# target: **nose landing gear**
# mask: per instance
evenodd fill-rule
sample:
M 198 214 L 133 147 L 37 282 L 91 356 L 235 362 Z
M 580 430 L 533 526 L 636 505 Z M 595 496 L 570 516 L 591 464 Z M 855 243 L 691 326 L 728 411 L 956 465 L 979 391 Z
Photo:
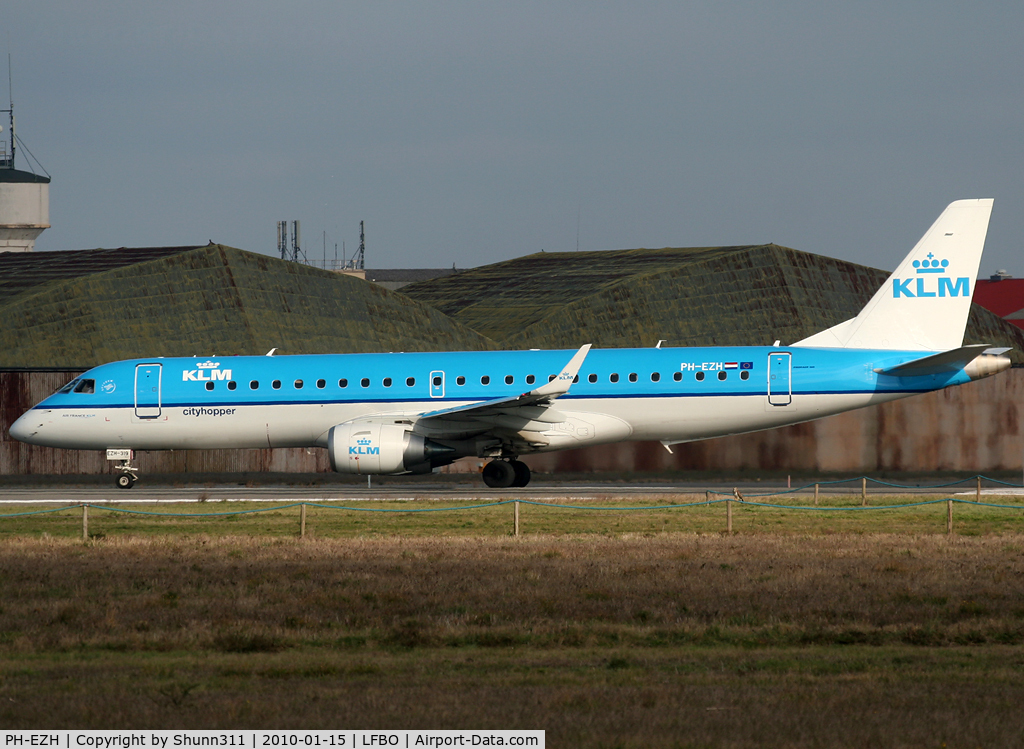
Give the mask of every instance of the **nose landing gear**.
M 138 479 L 137 469 L 130 464 L 134 456 L 134 451 L 130 449 L 107 449 L 107 461 L 119 461 L 116 467 L 118 474 L 115 479 L 115 485 L 121 489 L 130 489 Z

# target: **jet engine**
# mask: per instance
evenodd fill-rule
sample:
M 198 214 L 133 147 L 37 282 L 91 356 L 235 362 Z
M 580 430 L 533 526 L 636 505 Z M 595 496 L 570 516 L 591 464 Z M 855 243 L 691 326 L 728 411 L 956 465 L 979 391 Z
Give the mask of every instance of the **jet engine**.
M 375 422 L 341 424 L 331 428 L 328 435 L 328 450 L 332 470 L 343 473 L 368 474 L 427 473 L 432 467 L 450 462 L 456 450 L 413 433 L 404 426 Z

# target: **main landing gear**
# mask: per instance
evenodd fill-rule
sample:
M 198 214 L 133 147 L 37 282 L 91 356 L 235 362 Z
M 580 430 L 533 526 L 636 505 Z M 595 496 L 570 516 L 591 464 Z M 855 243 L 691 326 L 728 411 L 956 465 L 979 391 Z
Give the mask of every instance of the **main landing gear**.
M 531 475 L 529 467 L 520 460 L 505 460 L 499 459 L 492 461 L 485 466 L 482 474 L 484 482 L 490 488 L 524 487 L 528 485 Z

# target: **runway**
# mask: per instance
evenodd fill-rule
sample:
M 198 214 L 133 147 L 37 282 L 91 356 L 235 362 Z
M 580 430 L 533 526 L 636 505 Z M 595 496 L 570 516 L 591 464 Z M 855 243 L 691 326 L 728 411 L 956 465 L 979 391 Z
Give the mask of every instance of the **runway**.
M 558 502 L 662 499 L 668 503 L 693 501 L 710 493 L 712 500 L 737 491 L 745 498 L 775 502 L 813 497 L 813 484 L 796 492 L 787 488 L 786 482 L 757 482 L 745 481 L 628 483 L 619 481 L 575 482 L 536 482 L 527 488 L 507 489 L 490 489 L 477 482 L 371 482 L 370 486 L 351 484 L 241 486 L 228 483 L 181 486 L 147 482 L 143 479 L 127 491 L 99 484 L 54 484 L 27 486 L 0 486 L 0 504 L 10 505 L 127 503 L 134 504 L 239 502 L 283 503 L 301 502 L 432 501 L 491 502 L 518 498 L 535 501 Z M 931 485 L 898 487 L 882 486 L 868 482 L 867 496 L 920 495 L 947 496 L 976 496 L 974 482 L 945 487 Z M 841 484 L 819 484 L 819 493 L 823 496 L 861 495 L 860 480 Z M 985 486 L 981 496 L 1022 496 L 1022 488 Z M 793 482 L 793 488 L 804 486 L 803 482 Z M 947 483 L 937 479 L 934 484 Z

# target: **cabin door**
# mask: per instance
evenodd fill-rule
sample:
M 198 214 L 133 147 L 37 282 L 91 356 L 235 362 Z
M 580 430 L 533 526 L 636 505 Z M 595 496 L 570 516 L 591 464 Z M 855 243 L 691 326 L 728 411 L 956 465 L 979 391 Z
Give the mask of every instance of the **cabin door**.
M 792 401 L 791 376 L 791 353 L 770 353 L 769 357 L 768 376 L 768 400 L 770 405 L 777 406 L 789 405 Z
M 135 415 L 140 418 L 150 419 L 160 417 L 162 401 L 161 396 L 162 364 L 138 364 L 135 370 Z

